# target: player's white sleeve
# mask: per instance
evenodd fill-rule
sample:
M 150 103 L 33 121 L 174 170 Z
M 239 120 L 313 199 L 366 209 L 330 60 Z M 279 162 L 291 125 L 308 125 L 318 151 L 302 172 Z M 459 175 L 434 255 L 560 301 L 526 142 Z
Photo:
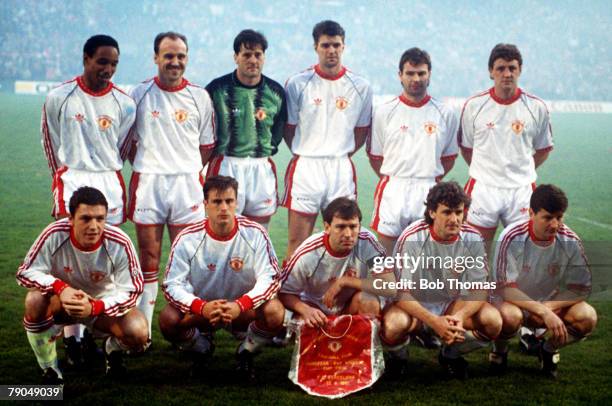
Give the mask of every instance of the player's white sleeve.
M 202 89 L 201 98 L 196 98 L 196 102 L 201 115 L 199 124 L 200 140 L 199 138 L 200 148 L 206 149 L 210 149 L 214 148 L 216 141 L 214 125 L 214 110 L 212 102 L 208 92 L 204 89 Z
M 370 159 L 383 160 L 384 137 L 384 133 L 386 125 L 386 118 L 383 114 L 383 110 L 375 107 L 372 120 L 372 130 L 368 137 L 368 141 L 366 145 L 366 150 Z
M 541 150 L 549 149 L 553 147 L 552 131 L 550 121 L 550 116 L 548 110 L 544 107 L 542 107 L 540 117 L 537 124 L 538 125 L 536 137 L 534 138 L 534 142 L 533 146 L 536 151 Z
M 309 276 L 309 272 L 308 262 L 306 258 L 302 256 L 293 259 L 296 259 L 288 261 L 283 272 L 283 280 L 280 292 L 299 296 L 305 289 L 308 283 Z
M 494 268 L 493 279 L 497 284 L 497 288 L 502 288 L 507 286 L 511 287 L 515 287 L 522 267 L 523 257 L 523 245 L 504 237 L 509 234 L 510 228 L 506 228 L 506 232 L 502 232 L 496 245 L 494 260 Z
M 189 277 L 190 271 L 190 259 L 193 255 L 188 248 L 189 244 L 187 244 L 185 240 L 179 236 L 173 245 L 170 253 L 165 276 L 162 286 L 162 290 L 167 301 L 176 308 L 185 314 L 191 312 L 191 306 L 196 299 L 201 299 L 194 295 L 194 289 Z
M 293 126 L 297 125 L 299 118 L 299 104 L 300 90 L 298 89 L 297 80 L 289 79 L 285 87 L 287 108 L 287 124 Z
M 118 146 L 122 160 L 126 159 L 130 151 L 135 131 L 134 125 L 136 116 L 136 107 L 134 102 L 131 99 L 123 105 L 122 111 L 124 115 L 120 124 L 119 129 Z
M 117 256 L 112 259 L 115 261 L 114 272 L 114 292 L 109 295 L 105 295 L 95 299 L 100 299 L 104 304 L 104 308 L 103 313 L 112 317 L 118 317 L 123 315 L 136 306 L 136 302 L 143 292 L 144 280 L 136 252 L 132 243 L 127 236 L 111 232 L 107 230 L 105 238 L 115 242 L 119 245 Z
M 458 129 L 457 134 L 458 145 L 463 148 L 473 149 L 474 131 L 473 119 L 471 113 L 471 109 L 469 105 L 469 99 L 465 104 L 462 111 L 459 125 Z
M 393 269 L 377 269 L 384 262 L 385 254 L 385 250 L 372 233 L 365 229 L 363 229 L 359 234 L 359 238 L 364 241 L 364 244 L 360 244 L 359 259 L 367 265 L 370 275 L 375 274 L 379 274 L 389 272 L 393 272 Z
M 565 272 L 565 288 L 579 295 L 587 295 L 591 293 L 592 283 L 592 275 L 586 257 L 584 253 L 584 249 L 580 241 L 569 241 L 563 243 L 566 249 L 572 253 L 568 264 L 568 268 Z
M 58 152 L 60 145 L 60 137 L 59 110 L 61 103 L 58 104 L 54 97 L 47 97 L 42 111 L 41 126 L 41 142 L 52 176 L 62 165 L 58 157 Z
M 253 308 L 257 308 L 275 296 L 280 287 L 280 272 L 275 252 L 271 242 L 262 227 L 261 233 L 258 233 L 257 240 L 253 242 L 256 248 L 254 255 L 256 282 L 253 288 L 236 301 L 243 311 Z
M 449 108 L 446 114 L 445 120 L 446 118 L 447 134 L 446 132 L 447 141 L 445 146 L 442 152 L 442 158 L 448 157 L 452 157 L 458 154 L 457 134 L 460 125 L 458 116 L 455 111 Z
M 57 227 L 54 222 L 42 232 L 33 244 L 27 254 L 22 264 L 19 268 L 16 277 L 18 284 L 27 288 L 34 288 L 44 292 L 52 292 L 54 283 L 60 280 L 51 275 L 52 267 L 51 259 L 55 246 L 54 242 L 53 229 Z
M 364 99 L 363 100 L 363 104 L 361 112 L 359 118 L 357 122 L 356 127 L 371 127 L 372 118 L 373 92 L 371 86 L 368 84 L 363 95 Z

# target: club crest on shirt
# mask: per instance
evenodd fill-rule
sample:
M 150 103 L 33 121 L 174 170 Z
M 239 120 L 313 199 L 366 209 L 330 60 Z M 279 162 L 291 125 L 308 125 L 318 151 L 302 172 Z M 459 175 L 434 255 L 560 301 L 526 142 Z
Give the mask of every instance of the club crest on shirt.
M 336 98 L 336 108 L 339 110 L 345 110 L 348 106 L 349 102 L 348 101 L 345 97 L 339 96 L 341 97 Z
M 557 263 L 550 263 L 548 267 L 548 273 L 552 276 L 554 276 L 558 274 L 560 270 L 560 265 Z
M 512 124 L 511 127 L 514 132 L 518 135 L 522 133 L 524 127 L 524 123 L 523 122 L 519 120 L 515 120 Z
M 244 263 L 242 258 L 236 257 L 230 259 L 229 264 L 231 269 L 236 272 L 240 272 L 242 270 L 243 266 Z
M 182 124 L 183 123 L 187 120 L 188 116 L 188 112 L 182 109 L 180 110 L 175 111 L 175 119 L 178 123 Z
M 328 345 L 329 350 L 335 353 L 336 352 L 337 352 L 342 348 L 342 344 L 338 341 L 331 341 Z
M 90 279 L 95 283 L 97 283 L 101 281 L 105 278 L 106 274 L 104 272 L 98 271 L 90 271 Z
M 216 264 L 214 263 L 209 263 L 207 266 L 207 267 L 209 270 L 210 271 L 215 271 L 216 269 Z
M 428 135 L 430 136 L 437 131 L 437 127 L 434 123 L 430 122 L 426 122 L 424 125 L 424 129 L 427 134 Z
M 258 108 L 255 114 L 255 118 L 259 121 L 261 121 L 265 120 L 267 116 L 266 111 L 262 108 Z
M 76 113 L 74 117 L 75 121 L 79 122 L 80 123 L 84 121 L 85 119 L 84 115 L 80 113 Z
M 105 115 L 101 115 L 103 116 L 99 116 L 97 120 L 98 124 L 99 127 L 101 131 L 105 131 L 109 128 L 110 128 L 112 124 L 112 120 L 109 116 Z

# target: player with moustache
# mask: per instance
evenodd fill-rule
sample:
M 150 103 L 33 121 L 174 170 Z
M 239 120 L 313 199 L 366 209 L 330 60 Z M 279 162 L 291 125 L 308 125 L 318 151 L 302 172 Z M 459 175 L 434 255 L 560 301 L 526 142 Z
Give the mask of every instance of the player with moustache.
M 244 337 L 236 352 L 238 378 L 248 381 L 255 381 L 254 357 L 282 328 L 284 317 L 284 309 L 276 294 L 280 286 L 280 271 L 273 247 L 266 230 L 261 225 L 236 214 L 238 183 L 232 177 L 216 176 L 207 179 L 204 188 L 205 203 L 207 218 L 199 223 L 185 229 L 177 238 L 172 247 L 162 288 L 168 303 L 160 313 L 160 329 L 165 338 L 178 346 L 181 350 L 193 353 L 192 375 L 196 376 L 206 374 L 210 368 L 209 362 L 214 352 L 213 331 L 224 327 L 238 338 Z
M 158 276 L 164 226 L 167 226 L 171 243 L 186 226 L 201 222 L 205 218 L 202 189 L 203 181 L 202 171 L 208 160 L 215 145 L 214 124 L 214 111 L 210 97 L 205 89 L 188 81 L 184 75 L 189 60 L 187 39 L 184 35 L 174 32 L 161 32 L 154 40 L 154 61 L 158 69 L 158 75 L 135 87 L 130 93 L 137 104 L 137 116 L 133 131 L 133 142 L 131 156 L 133 171 L 130 185 L 128 218 L 135 224 L 140 256 L 145 282 L 144 292 L 138 308 L 146 315 L 151 330 L 153 313 L 158 291 Z
M 372 133 L 368 139 L 367 150 L 371 166 L 380 178 L 374 197 L 375 205 L 370 227 L 377 232 L 379 240 L 388 253 L 392 252 L 398 237 L 407 226 L 422 217 L 422 205 L 430 188 L 442 179 L 452 168 L 458 153 L 456 137 L 459 122 L 456 114 L 445 104 L 431 97 L 428 92 L 432 71 L 431 58 L 427 52 L 418 48 L 410 48 L 403 53 L 400 60 L 398 74 L 403 90 L 401 95 L 374 108 L 372 124 Z
M 277 153 L 279 143 L 282 142 L 287 115 L 284 90 L 280 84 L 262 74 L 268 42 L 262 33 L 248 29 L 240 32 L 236 37 L 233 44 L 236 67 L 235 71 L 215 79 L 205 87 L 211 96 L 215 109 L 217 144 L 208 168 L 207 176 L 222 175 L 234 177 L 239 183 L 237 212 L 267 227 L 272 215 L 276 212 L 278 199 L 276 169 L 272 156 Z
M 491 373 L 502 374 L 507 370 L 509 342 L 522 325 L 535 329 L 545 329 L 536 346 L 543 374 L 556 379 L 560 348 L 583 340 L 592 333 L 597 323 L 597 314 L 594 308 L 586 302 L 592 286 L 592 277 L 581 240 L 564 222 L 564 215 L 568 207 L 567 197 L 561 189 L 553 185 L 539 185 L 533 193 L 530 202 L 529 219 L 509 225 L 499 237 L 495 259 L 495 278 L 497 282 L 497 293 L 500 300 L 496 304 L 503 318 L 502 332 L 490 355 Z
M 286 260 L 289 260 L 296 248 L 311 235 L 319 211 L 324 209 L 333 200 L 339 197 L 357 198 L 356 170 L 350 158 L 364 143 L 370 128 L 372 104 L 372 89 L 366 80 L 346 68 L 341 62 L 345 46 L 345 30 L 336 22 L 327 20 L 316 24 L 313 30 L 314 48 L 319 60 L 318 64 L 290 78 L 285 87 L 288 110 L 288 119 L 285 140 L 293 155 L 285 174 L 285 191 L 281 206 L 288 208 L 288 240 Z
M 130 147 L 128 133 L 135 119 L 135 104 L 131 98 L 113 84 L 111 80 L 116 71 L 120 56 L 119 45 L 115 39 L 106 35 L 93 35 L 83 45 L 83 74 L 56 87 L 47 96 L 43 108 L 41 128 L 43 148 L 52 174 L 53 216 L 57 219 L 68 217 L 69 199 L 79 187 L 90 186 L 99 189 L 105 196 L 109 204 L 107 218 L 108 224 L 119 225 L 125 222 L 127 197 L 121 169 Z M 90 332 L 83 333 L 81 325 L 64 327 L 64 340 L 67 364 L 78 369 L 93 362 L 97 352 Z
M 393 295 L 394 291 L 390 289 L 374 289 L 376 278 L 386 283 L 395 281 L 392 269 L 376 270 L 375 263 L 381 263 L 385 255 L 384 250 L 371 232 L 361 226 L 362 214 L 355 200 L 342 197 L 334 200 L 323 210 L 324 231 L 314 234 L 303 242 L 285 266 L 283 272 L 283 282 L 279 295 L 280 300 L 287 309 L 293 312 L 296 318 L 303 321 L 308 327 L 325 327 L 329 316 L 344 314 L 360 314 L 375 317 L 379 316 L 381 308 L 379 295 Z
M 426 328 L 438 335 L 443 343 L 438 358 L 446 376 L 450 378 L 466 379 L 467 375 L 467 362 L 461 355 L 483 347 L 499 335 L 503 322 L 498 311 L 487 302 L 490 285 L 488 278 L 488 268 L 484 240 L 477 230 L 464 223 L 464 215 L 470 204 L 470 199 L 456 182 L 440 182 L 429 191 L 425 204 L 425 218 L 417 221 L 406 228 L 398 240 L 393 254 L 423 260 L 415 263 L 411 261 L 396 269 L 396 279 L 411 282 L 415 285 L 398 292 L 397 299 L 388 304 L 383 311 L 381 338 L 391 357 L 389 365 L 391 373 L 401 375 L 407 372 L 407 346 L 411 334 Z M 453 259 L 453 264 L 446 266 L 447 258 Z M 422 288 L 424 281 L 429 287 Z M 436 262 L 439 257 L 442 261 Z
M 29 289 L 25 301 L 24 325 L 30 345 L 43 372 L 45 384 L 63 384 L 63 375 L 58 366 L 55 342 L 64 324 L 83 323 L 96 335 L 105 336 L 106 374 L 112 377 L 125 377 L 126 371 L 122 359 L 122 352 L 126 350 L 137 352 L 143 350 L 148 338 L 147 322 L 144 316 L 135 306 L 143 288 L 143 278 L 136 253 L 128 236 L 118 228 L 106 224 L 108 204 L 103 194 L 95 188 L 81 186 L 72 196 L 69 202 L 70 217 L 50 224 L 35 241 L 18 271 L 16 277 L 19 284 Z

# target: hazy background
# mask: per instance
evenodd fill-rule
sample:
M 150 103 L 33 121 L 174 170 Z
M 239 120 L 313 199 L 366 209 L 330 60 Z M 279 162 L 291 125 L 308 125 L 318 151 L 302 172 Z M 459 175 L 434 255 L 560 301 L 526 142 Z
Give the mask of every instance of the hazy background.
M 489 50 L 498 42 L 515 43 L 523 53 L 524 63 L 521 86 L 545 99 L 612 101 L 611 67 L 612 1 L 429 1 L 415 0 L 393 1 L 195 1 L 61 0 L 1 0 L 0 5 L 0 79 L 5 91 L 12 91 L 10 83 L 17 79 L 63 81 L 82 72 L 82 45 L 89 36 L 100 33 L 112 35 L 120 44 L 121 60 L 114 82 L 132 85 L 156 74 L 152 59 L 153 37 L 160 31 L 175 30 L 188 35 L 191 59 L 185 76 L 192 81 L 204 85 L 214 78 L 233 69 L 232 40 L 241 29 L 250 28 L 262 31 L 269 40 L 265 73 L 282 83 L 291 75 L 317 62 L 311 32 L 314 24 L 324 19 L 333 19 L 343 25 L 347 33 L 344 62 L 350 69 L 363 75 L 372 83 L 376 94 L 398 93 L 397 64 L 401 53 L 409 47 L 418 46 L 430 51 L 433 61 L 433 76 L 430 90 L 433 95 L 464 97 L 491 86 L 487 71 Z

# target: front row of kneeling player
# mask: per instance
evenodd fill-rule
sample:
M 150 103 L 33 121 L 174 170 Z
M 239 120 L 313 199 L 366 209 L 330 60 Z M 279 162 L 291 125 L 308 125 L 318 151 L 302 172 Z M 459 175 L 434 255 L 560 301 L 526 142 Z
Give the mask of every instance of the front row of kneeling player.
M 468 365 L 461 355 L 494 342 L 489 358 L 492 372 L 501 374 L 507 366 L 508 342 L 522 325 L 549 330 L 548 338 L 540 342 L 538 351 L 544 373 L 555 377 L 559 348 L 590 335 L 598 321 L 595 310 L 584 301 L 591 288 L 591 278 L 580 240 L 562 221 L 568 202 L 563 192 L 553 185 L 538 186 L 531 199 L 530 220 L 507 227 L 501 235 L 495 254 L 493 278 L 489 277 L 484 241 L 477 231 L 464 223 L 464 214 L 471 200 L 455 182 L 442 182 L 431 188 L 425 203 L 425 218 L 406 227 L 395 247 L 393 267 L 373 234 L 361 226 L 361 213 L 355 201 L 338 197 L 323 211 L 324 231 L 305 240 L 280 271 L 271 241 L 264 227 L 235 214 L 238 183 L 230 177 L 209 177 L 204 187 L 207 220 L 184 230 L 173 244 L 162 288 L 168 303 L 158 316 L 162 335 L 182 350 L 194 353 L 192 374 L 204 373 L 214 350 L 213 332 L 220 327 L 243 339 L 237 350 L 238 372 L 248 379 L 254 379 L 253 356 L 282 330 L 287 308 L 308 327 L 324 326 L 330 316 L 341 314 L 367 314 L 382 319 L 381 339 L 390 356 L 389 369 L 398 373 L 407 372 L 407 345 L 411 336 L 428 330 L 443 341 L 438 360 L 449 376 L 465 378 Z M 106 224 L 107 202 L 97 189 L 87 187 L 77 190 L 70 200 L 70 218 L 49 225 L 34 243 L 17 274 L 18 283 L 30 289 L 26 297 L 24 323 L 29 341 L 48 383 L 62 383 L 54 345 L 64 323 L 79 322 L 87 325 L 99 336 L 105 336 L 106 372 L 110 375 L 124 375 L 122 351 L 141 352 L 149 338 L 146 319 L 135 306 L 143 290 L 143 278 L 132 243 L 120 229 Z

